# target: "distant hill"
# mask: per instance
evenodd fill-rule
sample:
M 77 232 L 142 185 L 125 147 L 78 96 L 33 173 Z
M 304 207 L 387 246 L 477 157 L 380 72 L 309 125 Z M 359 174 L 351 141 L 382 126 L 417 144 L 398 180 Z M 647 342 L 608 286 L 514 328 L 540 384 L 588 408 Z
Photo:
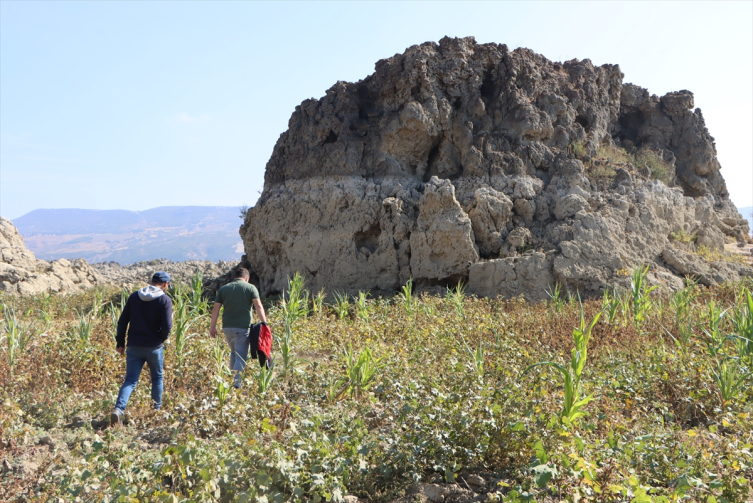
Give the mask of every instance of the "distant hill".
M 144 211 L 64 209 L 45 209 L 35 210 L 13 221 L 24 239 L 27 247 L 39 258 L 49 260 L 64 258 L 83 258 L 92 263 L 113 261 L 125 264 L 158 258 L 164 258 L 175 261 L 194 260 L 237 260 L 243 252 L 242 243 L 238 233 L 241 222 L 239 208 L 233 207 L 172 206 L 156 208 Z
M 749 225 L 752 235 L 753 233 L 753 206 L 749 207 L 746 207 L 738 208 L 738 210 L 744 218 L 746 218 L 749 223 Z

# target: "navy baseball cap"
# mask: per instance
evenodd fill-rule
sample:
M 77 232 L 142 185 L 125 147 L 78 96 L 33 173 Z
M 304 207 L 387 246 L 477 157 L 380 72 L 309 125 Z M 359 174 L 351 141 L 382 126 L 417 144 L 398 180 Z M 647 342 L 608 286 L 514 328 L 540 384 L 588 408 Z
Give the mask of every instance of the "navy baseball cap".
M 166 283 L 171 281 L 171 279 L 168 273 L 163 271 L 159 271 L 154 274 L 152 278 L 152 282 Z

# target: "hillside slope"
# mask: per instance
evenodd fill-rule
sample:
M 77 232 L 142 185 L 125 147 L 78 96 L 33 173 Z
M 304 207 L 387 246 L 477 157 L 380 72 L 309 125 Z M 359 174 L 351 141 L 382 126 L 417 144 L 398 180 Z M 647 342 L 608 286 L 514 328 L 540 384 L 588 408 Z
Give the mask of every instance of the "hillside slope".
M 49 260 L 64 258 L 83 258 L 90 262 L 114 261 L 125 264 L 157 258 L 164 258 L 175 261 L 196 260 L 235 260 L 242 252 L 241 241 L 238 235 L 238 207 L 222 207 L 181 206 L 177 207 L 160 207 L 144 211 L 64 209 L 43 209 L 32 211 L 14 221 L 27 246 L 38 258 Z

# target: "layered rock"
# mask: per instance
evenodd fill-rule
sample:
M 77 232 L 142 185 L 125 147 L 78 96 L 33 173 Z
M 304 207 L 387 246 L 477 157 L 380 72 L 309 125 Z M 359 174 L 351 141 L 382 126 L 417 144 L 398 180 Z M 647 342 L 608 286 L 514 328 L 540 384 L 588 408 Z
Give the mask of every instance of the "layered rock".
M 308 99 L 296 108 L 267 165 L 263 195 L 249 212 L 240 231 L 249 262 L 265 295 L 283 290 L 288 277 L 300 271 L 311 289 L 393 291 L 412 277 L 421 286 L 446 285 L 468 280 L 472 293 L 544 299 L 546 286 L 558 281 L 568 288 L 591 292 L 625 280 L 625 270 L 642 263 L 652 264 L 652 279 L 674 289 L 682 284 L 683 274 L 701 274 L 667 258 L 675 250 L 669 236 L 681 231 L 712 248 L 723 248 L 725 236 L 744 239 L 749 227 L 729 200 L 713 142 L 690 92 L 682 91 L 659 98 L 632 84 L 624 84 L 619 65 L 594 66 L 589 60 L 555 63 L 527 49 L 508 50 L 505 45 L 477 44 L 473 38 L 443 40 L 408 48 L 405 53 L 377 62 L 375 73 L 357 83 L 337 82 L 320 100 Z M 607 182 L 595 176 L 602 148 L 648 151 L 666 170 L 664 181 L 652 180 L 651 167 L 621 162 Z M 709 283 L 753 274 L 752 268 L 738 267 L 705 279 Z

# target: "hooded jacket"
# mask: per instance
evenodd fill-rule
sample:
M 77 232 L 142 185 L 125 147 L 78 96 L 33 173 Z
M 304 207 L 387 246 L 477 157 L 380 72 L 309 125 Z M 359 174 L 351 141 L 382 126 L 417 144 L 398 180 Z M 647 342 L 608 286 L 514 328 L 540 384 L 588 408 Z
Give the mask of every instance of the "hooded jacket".
M 172 327 L 172 301 L 161 289 L 155 286 L 149 285 L 130 295 L 118 322 L 116 341 L 118 347 L 125 347 L 126 328 L 128 337 L 127 346 L 132 347 L 157 348 L 162 346 L 167 339 Z

